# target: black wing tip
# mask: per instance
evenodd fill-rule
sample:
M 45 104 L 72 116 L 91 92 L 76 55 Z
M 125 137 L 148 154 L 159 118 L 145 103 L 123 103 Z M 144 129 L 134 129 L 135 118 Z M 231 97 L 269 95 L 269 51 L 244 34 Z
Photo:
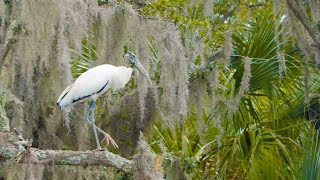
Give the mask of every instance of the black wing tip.
M 59 103 L 58 101 L 57 103 L 56 103 L 59 108 L 62 109 L 62 108 Z
M 92 96 L 92 95 L 100 93 L 102 91 L 103 91 L 104 88 L 108 85 L 109 81 L 107 81 L 107 83 L 100 89 L 96 92 L 92 94 L 81 97 L 78 98 L 73 100 L 72 103 L 75 103 L 88 97 Z

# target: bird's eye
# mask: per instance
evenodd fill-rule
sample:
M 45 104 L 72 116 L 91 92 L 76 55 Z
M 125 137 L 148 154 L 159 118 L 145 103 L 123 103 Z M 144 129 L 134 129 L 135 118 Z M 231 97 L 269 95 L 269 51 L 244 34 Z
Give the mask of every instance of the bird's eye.
M 130 58 L 135 59 L 136 57 L 137 56 L 133 53 L 128 54 L 130 55 Z

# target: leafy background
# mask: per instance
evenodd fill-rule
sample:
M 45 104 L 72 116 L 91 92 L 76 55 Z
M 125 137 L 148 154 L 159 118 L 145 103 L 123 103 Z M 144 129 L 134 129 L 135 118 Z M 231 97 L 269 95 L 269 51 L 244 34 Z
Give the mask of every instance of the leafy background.
M 292 29 L 293 23 L 284 4 L 273 1 L 236 1 L 224 0 L 214 1 L 209 5 L 210 1 L 159 0 L 132 2 L 143 17 L 148 18 L 156 17 L 175 24 L 181 33 L 181 39 L 187 47 L 193 34 L 197 34 L 203 46 L 189 66 L 189 89 L 198 81 L 202 81 L 201 86 L 205 86 L 201 91 L 202 101 L 200 105 L 190 98 L 188 113 L 181 121 L 175 120 L 169 122 L 160 115 L 156 116 L 153 124 L 147 131 L 148 140 L 153 150 L 162 160 L 161 165 L 163 169 L 165 178 L 172 179 L 182 178 L 193 179 L 315 179 L 319 176 L 319 146 L 316 129 L 311 121 L 316 121 L 318 112 L 319 74 L 317 66 L 312 57 L 312 53 L 304 51 L 305 47 L 296 38 Z M 153 80 L 159 85 L 161 68 L 158 64 L 158 53 L 156 45 L 151 37 L 148 44 L 151 52 Z M 77 58 L 72 62 L 73 74 L 77 75 L 83 69 L 74 69 L 90 61 Z M 83 56 L 89 59 L 94 59 L 96 54 L 89 58 L 88 49 L 93 49 L 85 39 L 82 44 L 86 47 Z M 313 11 L 309 1 L 303 1 L 308 15 L 312 16 Z M 212 76 L 214 72 L 218 77 L 217 81 L 213 82 Z M 211 58 L 212 53 L 219 51 Z M 102 5 L 108 2 L 100 1 Z
M 58 43 L 47 43 L 56 50 L 43 56 L 30 54 L 34 51 L 25 51 L 26 58 L 31 57 L 32 61 L 25 66 L 13 66 L 15 70 L 24 73 L 10 74 L 3 79 L 17 78 L 22 80 L 7 85 L 7 89 L 14 87 L 13 93 L 25 104 L 32 104 L 23 110 L 28 113 L 17 117 L 10 112 L 12 100 L 6 100 L 6 95 L 1 95 L 0 114 L 4 118 L 7 113 L 12 125 L 19 125 L 17 119 L 36 119 L 25 134 L 35 139 L 35 147 L 48 148 L 79 150 L 93 147 L 94 141 L 91 131 L 86 131 L 84 125 L 70 122 L 71 134 L 67 137 L 62 122 L 51 123 L 53 119 L 64 119 L 53 109 L 55 102 L 46 99 L 40 103 L 32 100 L 37 93 L 44 96 L 55 94 L 46 93 L 52 89 L 61 89 L 62 84 L 56 85 L 49 74 L 59 74 L 57 63 L 74 79 L 90 68 L 101 63 L 121 64 L 120 58 L 128 51 L 135 51 L 148 69 L 154 86 L 146 87 L 141 77 L 136 74 L 123 91 L 112 92 L 98 101 L 97 118 L 98 126 L 109 130 L 120 146 L 120 150 L 107 149 L 128 158 L 135 154 L 139 131 L 143 132 L 154 153 L 166 179 L 319 179 L 319 136 L 317 120 L 319 119 L 319 52 L 313 46 L 311 37 L 289 8 L 287 2 L 296 2 L 303 10 L 318 34 L 320 30 L 319 11 L 320 3 L 315 0 L 298 1 L 294 0 L 279 1 L 263 0 L 200 0 L 110 1 L 98 0 L 99 7 L 112 8 L 114 15 L 94 16 L 98 21 L 92 24 L 87 23 L 89 15 L 76 15 L 79 4 L 56 8 L 76 16 L 75 24 L 68 21 L 69 15 L 58 23 L 54 21 L 54 26 L 43 32 L 41 28 L 27 27 L 23 37 L 30 37 L 34 29 L 42 32 L 34 34 L 36 41 L 27 41 L 36 52 L 47 44 L 39 42 L 39 33 L 45 38 L 54 29 L 53 41 Z M 165 26 L 161 33 L 149 32 L 143 31 L 143 22 Z M 83 109 L 71 112 L 71 119 L 81 119 Z M 130 12 L 133 8 L 138 13 L 139 21 L 135 20 Z M 45 61 L 52 56 L 62 61 Z M 29 17 L 29 24 L 41 17 Z M 124 30 L 135 26 L 138 30 Z M 79 3 L 86 10 L 89 6 Z M 130 179 L 127 175 L 118 178 Z M 40 13 L 43 8 L 36 8 Z M 43 74 L 43 79 L 36 79 Z M 29 112 L 39 112 L 36 115 Z
M 273 1 L 237 1 L 227 0 L 209 1 L 160 0 L 156 1 L 134 1 L 133 4 L 144 18 L 158 17 L 164 21 L 175 23 L 181 33 L 181 40 L 188 46 L 188 40 L 193 39 L 192 35 L 197 34 L 201 40 L 203 46 L 189 66 L 189 88 L 197 81 L 203 81 L 201 86 L 205 86 L 201 93 L 202 103 L 198 104 L 190 98 L 188 113 L 181 121 L 168 122 L 159 115 L 147 132 L 149 142 L 156 154 L 161 157 L 164 175 L 167 179 L 182 177 L 189 179 L 296 179 L 316 179 L 319 175 L 319 153 L 318 136 L 314 126 L 310 121 L 317 121 L 319 84 L 319 72 L 315 61 L 310 53 L 305 51 L 303 46 L 295 36 L 294 23 L 285 3 Z M 160 80 L 161 67 L 157 66 L 157 48 L 150 38 L 149 48 L 151 49 L 154 69 L 149 73 L 154 73 L 153 80 L 158 84 Z M 310 1 L 302 1 L 306 11 L 310 17 L 318 10 L 313 10 Z M 213 84 L 212 75 L 215 70 L 218 80 Z M 219 51 L 211 58 L 212 53 Z M 316 19 L 314 23 L 320 22 Z

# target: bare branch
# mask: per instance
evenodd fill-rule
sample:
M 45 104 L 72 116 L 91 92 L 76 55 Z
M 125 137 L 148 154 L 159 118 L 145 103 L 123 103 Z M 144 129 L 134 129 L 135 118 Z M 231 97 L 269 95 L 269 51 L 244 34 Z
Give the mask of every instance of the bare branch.
M 231 7 L 229 11 L 222 16 L 224 17 L 221 17 L 218 23 L 214 26 L 213 31 L 217 29 L 219 29 L 217 28 L 221 26 L 221 24 L 222 24 L 230 17 L 232 16 L 239 5 L 240 1 L 241 0 L 237 0 L 235 4 Z
M 39 164 L 47 164 L 64 165 L 89 166 L 94 166 L 103 165 L 115 167 L 127 173 L 131 172 L 132 166 L 132 161 L 128 160 L 110 152 L 106 151 L 73 151 L 51 150 L 41 150 L 33 148 L 30 148 L 28 153 L 27 151 L 22 158 L 18 157 L 19 150 L 16 146 L 7 144 L 8 145 L 0 145 L 0 159 L 10 160 L 19 159 L 19 162 L 23 163 L 25 162 Z
M 304 11 L 299 4 L 299 3 L 294 0 L 286 0 L 287 4 L 289 8 L 297 18 L 303 25 L 304 27 L 307 31 L 313 40 L 315 44 L 313 45 L 320 48 L 320 38 L 316 29 L 314 25 L 313 26 L 310 20 Z
M 127 173 L 131 173 L 132 167 L 132 161 L 125 159 L 120 156 L 107 151 L 74 151 L 52 150 L 41 150 L 34 148 L 29 148 L 33 140 L 21 140 L 21 136 L 16 133 L 8 132 L 4 133 L 0 131 L 0 161 L 15 161 L 21 163 L 48 164 L 62 165 L 85 166 L 97 166 L 101 165 L 115 167 Z

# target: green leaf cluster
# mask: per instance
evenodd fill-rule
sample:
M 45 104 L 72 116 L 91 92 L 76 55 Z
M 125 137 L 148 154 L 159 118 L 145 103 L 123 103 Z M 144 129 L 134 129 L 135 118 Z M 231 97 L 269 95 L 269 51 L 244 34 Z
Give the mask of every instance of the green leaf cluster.
M 185 177 L 191 178 L 244 179 L 307 179 L 317 177 L 319 160 L 318 155 L 319 151 L 317 138 L 311 137 L 309 132 L 313 132 L 313 124 L 306 121 L 315 117 L 308 117 L 310 107 L 319 104 L 312 96 L 319 93 L 319 75 L 316 65 L 312 63 L 303 55 L 297 42 L 293 40 L 292 34 L 286 30 L 282 23 L 287 20 L 282 8 L 278 13 L 273 11 L 271 2 L 267 2 L 262 6 L 252 8 L 246 7 L 246 3 L 259 3 L 255 1 L 242 2 L 232 15 L 219 26 L 220 20 L 237 1 L 218 1 L 214 4 L 212 17 L 204 17 L 203 1 L 198 1 L 192 5 L 188 2 L 176 0 L 178 1 L 156 1 L 145 7 L 144 12 L 149 15 L 157 15 L 167 20 L 175 22 L 180 28 L 182 35 L 188 30 L 194 32 L 206 32 L 201 34 L 206 46 L 213 50 L 219 47 L 223 48 L 223 32 L 232 28 L 232 53 L 230 59 L 230 64 L 226 67 L 217 58 L 210 62 L 201 70 L 190 69 L 189 73 L 191 82 L 206 80 L 208 86 L 204 96 L 213 95 L 218 99 L 215 104 L 202 104 L 204 113 L 190 108 L 188 115 L 181 123 L 166 124 L 164 119 L 159 118 L 150 137 L 150 142 L 155 152 L 163 157 L 165 173 L 169 173 L 174 161 L 179 161 Z M 210 86 L 211 73 L 218 70 L 219 82 L 214 88 Z M 197 132 L 197 123 L 201 119 L 207 126 L 204 134 Z M 195 66 L 206 62 L 203 58 L 207 52 L 193 60 Z M 250 81 L 247 90 L 244 81 L 247 77 Z M 250 70 L 245 63 L 246 59 L 250 59 Z M 203 114 L 199 120 L 197 114 Z M 220 130 L 217 122 L 221 123 Z M 309 154 L 303 158 L 302 154 Z

